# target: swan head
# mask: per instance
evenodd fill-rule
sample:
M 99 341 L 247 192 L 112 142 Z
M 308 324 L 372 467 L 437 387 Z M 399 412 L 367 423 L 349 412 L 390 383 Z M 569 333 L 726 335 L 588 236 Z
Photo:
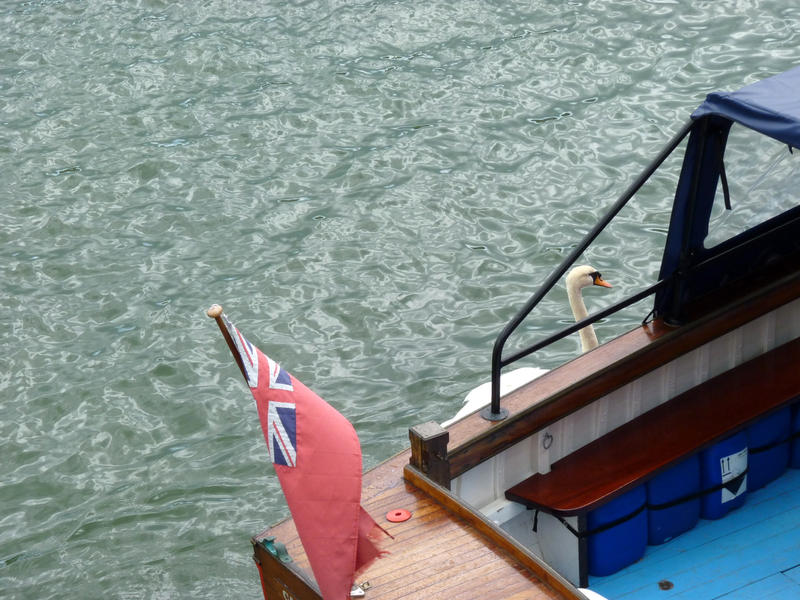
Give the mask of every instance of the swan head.
M 566 277 L 567 289 L 579 289 L 593 285 L 611 288 L 611 284 L 604 280 L 599 272 L 594 267 L 587 265 L 582 265 L 573 268 Z

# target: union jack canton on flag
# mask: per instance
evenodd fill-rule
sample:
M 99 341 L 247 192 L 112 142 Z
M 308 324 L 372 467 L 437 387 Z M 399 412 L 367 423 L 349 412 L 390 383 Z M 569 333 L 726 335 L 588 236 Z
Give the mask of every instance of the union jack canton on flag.
M 272 400 L 268 402 L 266 435 L 269 454 L 273 463 L 290 467 L 296 467 L 297 454 L 296 402 L 292 399 L 281 401 Z M 223 313 L 222 318 L 240 356 L 248 385 L 254 392 L 259 388 L 258 349 L 246 339 Z M 269 376 L 268 389 L 294 392 L 291 377 L 277 362 L 264 355 L 267 361 Z

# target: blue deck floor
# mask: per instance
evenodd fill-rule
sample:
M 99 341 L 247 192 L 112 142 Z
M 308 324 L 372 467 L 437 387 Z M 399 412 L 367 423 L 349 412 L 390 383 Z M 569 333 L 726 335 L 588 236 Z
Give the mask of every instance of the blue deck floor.
M 748 600 L 800 598 L 800 470 L 791 470 L 762 489 L 749 493 L 746 503 L 742 507 L 715 521 L 701 520 L 695 528 L 662 545 L 648 547 L 642 560 L 611 576 L 590 578 L 589 587 L 611 600 L 681 599 L 686 600 Z M 659 582 L 670 582 L 671 589 L 661 589 Z

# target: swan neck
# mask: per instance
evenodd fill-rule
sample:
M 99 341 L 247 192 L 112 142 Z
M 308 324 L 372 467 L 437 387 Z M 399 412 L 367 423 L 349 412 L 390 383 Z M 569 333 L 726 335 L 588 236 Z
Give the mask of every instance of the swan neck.
M 569 284 L 567 289 L 569 302 L 576 323 L 588 317 L 589 315 L 582 297 L 581 290 L 579 287 Z M 593 327 L 590 325 L 579 330 L 579 334 L 581 342 L 582 351 L 585 352 L 598 346 L 599 344 Z

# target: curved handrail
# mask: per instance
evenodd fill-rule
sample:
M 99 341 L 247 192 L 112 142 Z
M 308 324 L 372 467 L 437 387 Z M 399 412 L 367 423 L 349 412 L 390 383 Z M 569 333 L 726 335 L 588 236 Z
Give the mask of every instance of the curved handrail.
M 550 275 L 545 282 L 523 307 L 509 322 L 496 339 L 492 354 L 491 377 L 491 404 L 480 413 L 488 421 L 498 421 L 507 418 L 508 412 L 500 406 L 500 376 L 502 368 L 598 320 L 632 304 L 655 292 L 665 283 L 661 280 L 653 286 L 605 310 L 590 316 L 539 343 L 519 352 L 507 359 L 502 359 L 502 351 L 506 342 L 515 329 L 519 326 L 533 309 L 563 276 L 570 267 L 652 175 L 683 140 L 692 128 L 693 122 L 689 120 L 634 182 L 625 191 L 593 228 Z

